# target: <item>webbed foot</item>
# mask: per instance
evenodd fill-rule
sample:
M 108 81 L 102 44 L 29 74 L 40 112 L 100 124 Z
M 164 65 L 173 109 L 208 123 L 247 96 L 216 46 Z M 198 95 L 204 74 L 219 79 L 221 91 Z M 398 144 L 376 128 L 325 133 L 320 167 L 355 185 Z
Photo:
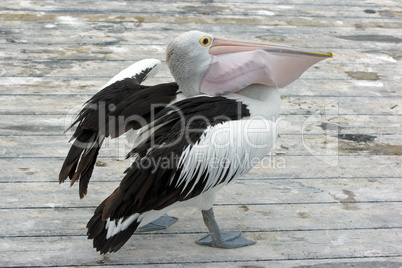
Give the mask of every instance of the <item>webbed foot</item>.
M 167 215 L 169 214 L 164 214 L 164 215 L 153 221 L 143 226 L 138 229 L 139 232 L 144 232 L 153 231 L 162 230 L 167 228 L 173 224 L 178 220 L 178 218 Z
M 214 213 L 212 207 L 211 209 L 202 211 L 204 222 L 209 230 L 209 234 L 195 242 L 201 245 L 205 245 L 213 247 L 226 248 L 235 248 L 247 246 L 255 244 L 255 242 L 247 239 L 242 236 L 240 232 L 232 231 L 221 232 L 215 219 Z
M 221 231 L 220 234 L 221 239 L 212 240 L 212 235 L 208 234 L 197 241 L 196 242 L 197 244 L 211 246 L 211 247 L 228 248 L 235 248 L 247 246 L 255 244 L 255 242 L 247 239 L 242 236 L 241 232 L 233 231 Z

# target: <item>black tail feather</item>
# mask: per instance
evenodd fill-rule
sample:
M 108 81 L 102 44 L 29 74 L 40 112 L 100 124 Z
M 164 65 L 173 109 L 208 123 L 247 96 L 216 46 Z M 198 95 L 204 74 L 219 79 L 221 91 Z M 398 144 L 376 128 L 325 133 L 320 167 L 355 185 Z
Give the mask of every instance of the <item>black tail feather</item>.
M 87 225 L 88 230 L 87 234 L 89 239 L 93 239 L 93 245 L 96 250 L 103 254 L 110 252 L 115 252 L 119 250 L 128 240 L 133 234 L 139 226 L 139 222 L 134 222 L 126 229 L 107 239 L 107 234 L 106 221 L 102 217 L 103 209 L 105 205 L 106 200 L 99 205 L 95 212 L 93 216 L 90 220 Z
M 68 154 L 62 166 L 61 170 L 59 174 L 59 183 L 63 183 L 68 177 L 71 179 L 71 184 L 72 186 L 78 179 L 79 183 L 79 194 L 82 199 L 87 193 L 88 186 L 97 158 L 98 154 L 103 142 L 104 138 L 99 140 L 98 135 L 96 131 L 92 131 L 86 130 L 81 133 L 74 142 L 70 149 Z

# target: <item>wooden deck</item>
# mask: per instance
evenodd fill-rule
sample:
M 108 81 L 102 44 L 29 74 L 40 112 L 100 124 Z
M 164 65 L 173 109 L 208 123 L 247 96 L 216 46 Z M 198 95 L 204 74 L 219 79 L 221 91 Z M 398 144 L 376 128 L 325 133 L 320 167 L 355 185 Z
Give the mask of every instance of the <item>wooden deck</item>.
M 129 266 L 136 265 L 164 267 L 332 267 L 402 267 L 402 132 L 402 3 L 396 0 L 376 1 L 297 0 L 277 1 L 251 1 L 247 0 L 176 2 L 162 1 L 29 1 L 1 0 L 0 8 L 0 266 Z M 63 133 L 81 104 L 93 94 L 117 72 L 138 60 L 149 57 L 164 59 L 165 46 L 174 36 L 191 29 L 197 29 L 223 36 L 254 40 L 261 40 L 333 51 L 335 58 L 324 61 L 309 70 L 297 81 L 283 90 L 283 102 L 279 131 L 280 137 L 276 149 L 251 173 L 225 188 L 218 197 L 215 210 L 222 229 L 243 231 L 245 236 L 258 242 L 254 246 L 232 250 L 217 249 L 198 246 L 193 241 L 206 231 L 200 213 L 194 209 L 171 211 L 180 220 L 165 231 L 137 234 L 117 253 L 100 256 L 86 237 L 85 226 L 94 209 L 118 184 L 128 163 L 122 160 L 128 149 L 124 140 L 108 142 L 101 155 L 86 198 L 80 201 L 77 188 L 58 184 L 58 172 L 69 147 L 68 141 L 70 133 Z M 166 67 L 151 83 L 173 81 Z

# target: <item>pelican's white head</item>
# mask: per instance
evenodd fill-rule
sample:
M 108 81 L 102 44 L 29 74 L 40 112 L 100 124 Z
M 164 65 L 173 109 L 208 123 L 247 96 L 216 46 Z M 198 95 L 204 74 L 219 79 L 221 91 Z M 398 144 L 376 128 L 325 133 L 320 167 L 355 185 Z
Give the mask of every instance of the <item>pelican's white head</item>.
M 203 77 L 211 62 L 212 57 L 209 53 L 209 50 L 212 44 L 213 36 L 199 31 L 190 31 L 184 33 L 172 41 L 167 48 L 167 55 L 166 60 L 171 73 L 181 89 L 186 96 L 192 96 L 200 94 L 200 84 Z
M 167 63 L 171 73 L 182 91 L 188 97 L 201 94 L 220 95 L 237 92 L 253 84 L 261 84 L 270 87 L 283 87 L 291 83 L 299 77 L 303 72 L 316 63 L 324 59 L 332 56 L 332 52 L 322 52 L 300 49 L 274 44 L 216 38 L 212 35 L 198 31 L 191 31 L 182 34 L 173 40 L 167 47 Z

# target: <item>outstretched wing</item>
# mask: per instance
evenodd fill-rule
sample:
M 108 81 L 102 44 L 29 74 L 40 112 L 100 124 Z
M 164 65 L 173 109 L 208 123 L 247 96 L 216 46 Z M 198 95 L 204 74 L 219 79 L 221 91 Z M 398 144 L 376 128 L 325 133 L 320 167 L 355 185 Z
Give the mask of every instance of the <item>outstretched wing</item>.
M 62 183 L 69 177 L 72 185 L 77 179 L 79 182 L 79 194 L 81 199 L 86 195 L 88 184 L 94 168 L 99 151 L 106 137 L 116 138 L 131 129 L 138 129 L 150 122 L 151 112 L 157 112 L 176 98 L 178 91 L 178 87 L 176 83 L 161 84 L 154 86 L 145 86 L 141 84 L 144 80 L 154 74 L 160 64 L 160 60 L 149 59 L 137 62 L 121 72 L 109 81 L 104 88 L 92 97 L 85 105 L 78 115 L 76 120 L 70 127 L 77 126 L 71 140 L 74 140 L 61 169 L 59 176 L 59 182 Z
M 245 173 L 251 168 L 250 161 L 247 157 L 262 157 L 271 149 L 273 141 L 267 136 L 267 131 L 273 131 L 271 121 L 265 120 L 257 120 L 250 122 L 250 114 L 247 106 L 239 101 L 221 96 L 216 97 L 198 96 L 180 101 L 171 106 L 167 107 L 158 114 L 154 122 L 155 128 L 151 135 L 138 146 L 131 151 L 130 156 L 134 157 L 134 162 L 128 170 L 120 185 L 98 208 L 88 224 L 88 237 L 94 239 L 94 247 L 102 253 L 118 250 L 129 238 L 138 226 L 147 223 L 142 221 L 147 213 L 157 210 L 161 210 L 177 202 L 185 201 L 198 196 L 216 186 L 226 184 L 234 178 Z M 245 146 L 248 141 L 253 142 L 256 147 L 249 147 Z M 247 133 L 246 129 L 255 129 L 254 133 Z M 251 148 L 248 152 L 243 148 Z M 244 137 L 244 132 L 249 137 Z

